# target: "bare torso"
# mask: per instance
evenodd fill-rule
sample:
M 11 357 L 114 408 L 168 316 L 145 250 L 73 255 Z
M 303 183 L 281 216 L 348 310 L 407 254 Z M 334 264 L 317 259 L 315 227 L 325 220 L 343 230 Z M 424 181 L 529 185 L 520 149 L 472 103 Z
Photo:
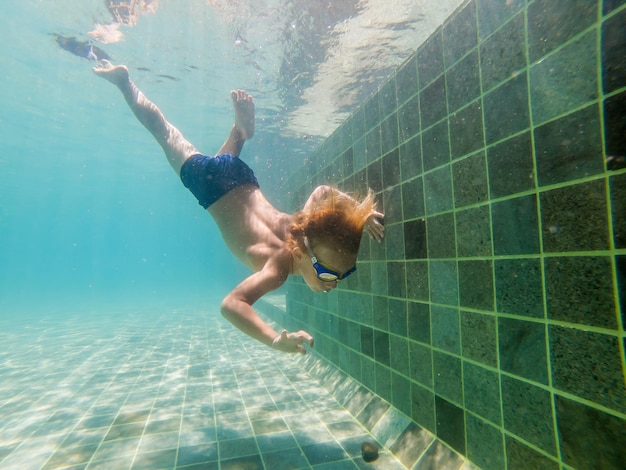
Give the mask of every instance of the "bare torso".
M 275 258 L 286 271 L 287 275 L 291 269 L 289 252 L 285 242 L 289 225 L 292 221 L 292 216 L 276 209 L 265 197 L 259 188 L 251 185 L 243 185 L 230 191 L 209 207 L 208 211 L 216 222 L 229 249 L 240 261 L 254 271 L 261 271 L 269 258 Z

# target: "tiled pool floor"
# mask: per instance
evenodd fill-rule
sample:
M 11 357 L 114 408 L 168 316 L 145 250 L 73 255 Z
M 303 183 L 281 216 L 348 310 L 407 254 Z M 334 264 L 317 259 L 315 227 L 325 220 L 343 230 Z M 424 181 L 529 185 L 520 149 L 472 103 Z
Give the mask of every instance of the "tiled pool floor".
M 0 319 L 0 468 L 5 469 L 141 469 L 306 469 L 405 468 L 385 449 L 374 464 L 365 464 L 360 455 L 362 442 L 376 439 L 305 370 L 301 358 L 275 352 L 249 339 L 216 314 L 191 311 L 134 312 L 88 312 L 83 315 L 58 315 L 22 320 Z

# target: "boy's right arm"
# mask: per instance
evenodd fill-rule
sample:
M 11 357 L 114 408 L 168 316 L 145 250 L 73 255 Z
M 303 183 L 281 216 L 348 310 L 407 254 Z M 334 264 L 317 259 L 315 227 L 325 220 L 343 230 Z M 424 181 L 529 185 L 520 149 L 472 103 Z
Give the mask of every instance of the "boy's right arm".
M 279 334 L 259 317 L 252 307 L 255 302 L 266 293 L 275 290 L 283 284 L 285 277 L 280 275 L 280 271 L 267 265 L 261 270 L 251 275 L 243 281 L 224 298 L 221 308 L 222 315 L 229 320 L 232 324 L 251 337 L 273 348 L 284 352 L 305 354 L 304 342 L 313 347 L 313 337 L 305 331 L 288 333 L 285 329 Z

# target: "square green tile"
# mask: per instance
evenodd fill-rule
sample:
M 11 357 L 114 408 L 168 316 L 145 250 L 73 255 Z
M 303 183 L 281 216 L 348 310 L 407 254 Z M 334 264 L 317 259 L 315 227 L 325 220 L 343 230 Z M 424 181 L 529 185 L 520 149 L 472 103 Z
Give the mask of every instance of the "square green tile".
M 470 414 L 466 414 L 467 452 L 467 457 L 482 469 L 487 470 L 497 470 L 505 468 L 504 436 L 501 430 L 482 420 Z
M 544 317 L 543 298 L 543 283 L 541 271 L 541 265 L 539 259 L 505 259 L 495 260 L 496 298 L 496 305 L 497 311 L 522 316 L 540 318 Z
M 480 39 L 485 39 L 500 27 L 526 5 L 526 0 L 508 0 L 505 2 L 498 0 L 476 0 L 477 16 L 479 28 L 479 33 Z M 511 28 L 511 25 L 506 25 L 503 29 Z
M 386 188 L 397 185 L 400 181 L 400 161 L 398 148 L 386 154 L 383 158 L 382 164 L 383 168 L 383 186 Z
M 450 68 L 446 73 L 446 81 L 448 105 L 448 112 L 453 113 L 478 97 L 481 93 L 478 60 L 478 52 L 474 50 Z
M 416 302 L 407 302 L 407 313 L 408 333 L 408 337 L 413 340 L 427 344 L 431 344 L 430 333 L 430 308 L 428 304 Z
M 360 326 L 360 338 L 361 352 L 366 355 L 372 358 L 374 357 L 373 329 L 370 327 L 364 326 Z
M 407 306 L 405 300 L 389 299 L 389 331 L 397 335 L 407 337 Z
M 450 159 L 450 149 L 448 123 L 446 119 L 424 131 L 421 136 L 422 142 L 422 153 L 424 172 L 449 163 Z
M 382 156 L 381 135 L 380 129 L 380 125 L 377 125 L 365 135 L 366 150 L 367 156 L 367 162 L 370 163 L 374 162 Z M 369 173 L 369 166 L 368 169 L 368 181 L 372 180 L 371 179 Z
M 417 257 L 416 252 L 420 244 L 423 243 L 425 253 L 425 242 L 418 232 L 410 230 L 406 230 L 407 225 L 414 225 L 420 221 L 413 221 L 405 224 L 385 224 L 385 234 L 386 254 L 389 260 L 398 260 L 405 259 L 405 234 L 409 237 L 406 242 L 406 248 L 410 248 L 408 255 L 409 259 Z M 424 231 L 425 234 L 425 226 Z
M 429 388 L 433 388 L 432 352 L 431 348 L 410 340 L 409 344 L 410 366 L 410 378 L 421 385 Z
M 430 259 L 439 258 L 454 258 L 456 255 L 455 240 L 454 217 L 453 213 L 447 213 L 439 215 L 428 217 L 426 221 L 428 246 L 428 256 Z
M 533 254 L 539 253 L 539 233 L 536 195 L 529 195 L 492 204 L 492 223 L 494 250 L 494 255 L 510 255 Z
M 419 111 L 419 100 L 417 95 L 411 99 L 399 109 L 397 117 L 398 121 L 399 133 L 398 137 L 399 143 L 403 143 L 409 140 L 418 134 L 420 130 Z
M 525 19 L 523 13 L 518 13 L 511 22 L 481 43 L 480 48 L 480 61 L 482 85 L 484 90 L 489 90 L 515 74 L 526 66 L 525 33 Z M 498 8 L 502 8 L 503 3 L 491 0 L 487 1 L 478 2 L 480 12 L 482 4 L 482 10 L 485 14 L 489 14 Z M 514 2 L 518 8 L 524 0 Z M 481 27 L 481 35 L 484 32 Z
M 486 257 L 492 255 L 491 231 L 490 220 L 490 212 L 488 206 L 480 206 L 480 207 L 459 211 L 456 214 L 457 252 L 459 257 Z
M 593 30 L 531 67 L 529 72 L 533 122 L 539 124 L 577 108 L 590 101 L 597 99 L 598 93 L 597 48 L 597 32 Z M 579 57 L 586 57 L 582 62 Z
M 474 152 L 484 147 L 485 143 L 484 139 L 482 106 L 478 100 L 471 103 L 464 108 L 450 115 L 449 119 L 450 133 L 450 146 L 452 159 L 455 159 Z
M 382 122 L 380 126 L 381 140 L 381 151 L 383 155 L 390 151 L 398 146 L 399 141 L 398 118 L 397 112 L 392 114 L 392 115 L 388 117 Z
M 502 370 L 521 377 L 547 385 L 548 381 L 546 338 L 545 324 L 507 318 L 498 318 L 498 335 L 500 366 Z
M 361 170 L 366 167 L 367 163 L 367 152 L 366 141 L 365 137 L 362 137 L 353 143 L 353 152 L 354 170 L 357 171 Z
M 425 129 L 430 127 L 442 119 L 447 115 L 446 96 L 445 77 L 441 76 L 430 84 L 420 92 L 419 96 L 420 112 L 420 117 L 421 127 Z
M 441 352 L 433 351 L 433 365 L 434 387 L 435 393 L 457 404 L 463 404 L 462 375 L 461 360 L 451 355 Z
M 361 361 L 361 376 L 362 378 L 361 383 L 366 387 L 371 390 L 375 390 L 376 385 L 375 376 L 375 364 L 374 360 L 366 357 Z
M 501 142 L 487 149 L 487 155 L 490 193 L 492 198 L 498 198 L 533 189 L 535 188 L 534 177 L 533 154 L 530 131 Z
M 398 104 L 396 96 L 396 79 L 395 75 L 391 75 L 387 81 L 381 86 L 378 92 L 379 106 L 382 120 L 391 115 L 397 110 Z
M 528 90 L 526 72 L 522 73 L 487 93 L 483 96 L 484 110 L 485 140 L 488 145 L 529 128 L 530 122 Z
M 466 452 L 465 443 L 465 414 L 463 409 L 436 395 L 435 399 L 437 426 L 437 436 L 448 444 L 454 449 L 463 454 Z
M 388 293 L 390 296 L 403 298 L 406 297 L 406 262 L 390 262 L 388 265 Z
M 373 297 L 372 301 L 373 305 L 373 326 L 384 331 L 389 331 L 389 318 L 388 314 L 389 306 L 389 300 L 387 296 L 378 295 Z
M 506 434 L 505 439 L 506 448 L 507 468 L 510 470 L 526 470 L 532 468 L 550 470 L 559 470 L 559 464 L 551 460 L 530 447 Z
M 374 330 L 374 357 L 376 362 L 384 364 L 388 366 L 390 365 L 389 335 L 389 333 L 384 331 Z
M 444 166 L 432 172 L 424 175 L 424 191 L 425 197 L 426 213 L 430 215 L 446 211 L 452 209 L 452 178 L 449 166 Z
M 403 213 L 404 219 L 411 219 L 424 216 L 425 212 L 423 185 L 423 179 L 419 177 L 402 184 L 401 188 L 403 208 Z
M 475 2 L 471 1 L 460 9 L 454 12 L 443 28 L 443 48 L 444 62 L 446 69 L 450 67 L 477 45 L 477 23 L 475 9 Z
M 406 288 L 407 299 L 414 300 L 428 301 L 430 291 L 429 286 L 428 263 L 424 261 L 406 261 L 406 279 L 407 283 Z
M 460 306 L 465 307 L 493 311 L 494 307 L 493 265 L 491 260 L 458 261 L 459 285 L 459 302 Z
M 459 309 L 432 305 L 431 312 L 432 346 L 457 354 L 460 354 L 460 341 L 459 318 Z
M 426 225 L 425 221 L 421 219 L 410 221 L 398 226 L 399 227 L 403 228 L 403 236 L 400 248 L 404 248 L 403 253 L 403 257 L 408 260 L 411 259 L 425 259 L 428 254 L 427 246 Z M 397 257 L 389 256 L 393 259 L 400 259 Z
M 381 120 L 380 109 L 380 105 L 377 94 L 375 94 L 367 100 L 363 107 L 364 112 L 365 126 L 365 133 L 367 133 L 371 130 L 378 126 Z
M 378 160 L 376 160 L 372 163 L 369 164 L 365 170 L 366 172 L 367 184 L 371 190 L 377 193 L 381 192 L 383 189 L 383 177 L 382 168 L 379 157 L 377 155 Z M 368 155 L 369 157 L 369 150 Z
M 626 412 L 626 387 L 624 383 L 619 337 L 576 329 L 551 325 L 549 330 L 550 338 L 551 362 L 553 386 L 559 389 L 622 413 Z
M 550 455 L 556 455 L 556 448 L 554 422 L 552 412 L 552 400 L 549 392 L 531 384 L 504 375 L 501 376 L 502 384 L 502 395 L 505 430 L 522 438 Z
M 389 278 L 388 273 L 388 268 L 387 263 L 378 261 L 371 263 L 372 279 L 372 286 L 371 293 L 377 295 L 387 295 L 388 293 L 387 287 Z
M 376 386 L 375 391 L 378 396 L 389 403 L 391 403 L 392 395 L 391 372 L 389 368 L 382 366 L 378 358 L 376 358 L 375 373 Z
M 434 432 L 436 428 L 435 421 L 435 396 L 433 392 L 415 383 L 411 383 L 411 396 L 412 408 L 411 417 L 416 423 L 432 432 Z
M 488 420 L 497 425 L 501 425 L 502 417 L 500 403 L 500 383 L 499 374 L 495 372 L 471 363 L 463 361 L 463 374 L 464 402 L 466 409 Z
M 556 396 L 556 403 L 557 419 L 561 451 L 563 461 L 574 468 L 621 468 L 626 460 L 626 428 L 622 419 L 561 396 Z
M 540 186 L 549 185 L 568 181 L 601 173 L 604 171 L 604 160 L 602 154 L 602 149 L 599 111 L 597 103 L 578 111 L 539 127 L 534 130 L 535 152 L 537 164 L 538 182 Z
M 458 300 L 459 292 L 457 280 L 457 269 L 456 262 L 452 261 L 429 261 L 430 271 L 429 281 L 430 285 L 430 300 L 435 303 L 456 306 L 458 305 Z
M 405 338 L 392 335 L 390 338 L 390 367 L 395 371 L 405 376 L 410 376 L 409 345 L 409 341 Z
M 409 180 L 421 175 L 423 170 L 422 167 L 421 135 L 416 135 L 405 142 L 404 142 L 399 146 L 400 158 L 400 165 L 402 180 L 402 182 Z
M 479 203 L 488 199 L 487 171 L 484 150 L 456 162 L 455 161 L 452 166 L 454 191 L 454 201 L 455 207 L 461 207 L 466 205 Z
M 440 27 L 418 48 L 417 55 L 418 78 L 419 88 L 421 90 L 444 72 L 443 53 L 443 43 L 442 28 Z
M 464 311 L 460 311 L 462 352 L 463 357 L 471 359 L 493 367 L 497 367 L 498 361 L 496 318 L 490 315 Z
M 396 73 L 396 93 L 398 105 L 401 105 L 417 93 L 418 89 L 417 76 L 417 57 L 415 53 L 400 67 Z
M 605 185 L 605 180 L 596 180 L 585 183 L 560 188 L 545 192 L 540 194 L 544 251 L 549 252 L 583 251 L 594 250 L 605 250 L 609 248 L 609 241 Z
M 545 260 L 546 293 L 547 297 L 547 309 L 549 318 L 566 322 L 616 329 L 618 325 L 614 297 L 614 290 L 611 261 L 610 257 L 554 257 Z
M 394 407 L 409 416 L 411 412 L 411 382 L 405 377 L 393 372 L 391 374 L 391 402 Z
M 597 17 L 597 2 L 585 0 L 537 0 L 529 4 L 528 11 L 528 37 L 529 59 L 531 63 L 536 61 L 591 25 Z

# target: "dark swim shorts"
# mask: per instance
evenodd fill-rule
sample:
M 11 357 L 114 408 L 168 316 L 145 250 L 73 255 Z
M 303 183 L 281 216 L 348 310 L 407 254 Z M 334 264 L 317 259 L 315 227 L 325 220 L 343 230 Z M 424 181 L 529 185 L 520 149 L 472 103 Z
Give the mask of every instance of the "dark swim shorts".
M 180 173 L 180 177 L 185 187 L 189 189 L 196 198 L 201 206 L 206 209 L 228 192 L 239 186 L 250 184 L 259 187 L 258 181 L 250 167 L 239 158 L 229 154 L 223 154 L 213 157 L 198 154 L 191 157 L 183 164 Z

